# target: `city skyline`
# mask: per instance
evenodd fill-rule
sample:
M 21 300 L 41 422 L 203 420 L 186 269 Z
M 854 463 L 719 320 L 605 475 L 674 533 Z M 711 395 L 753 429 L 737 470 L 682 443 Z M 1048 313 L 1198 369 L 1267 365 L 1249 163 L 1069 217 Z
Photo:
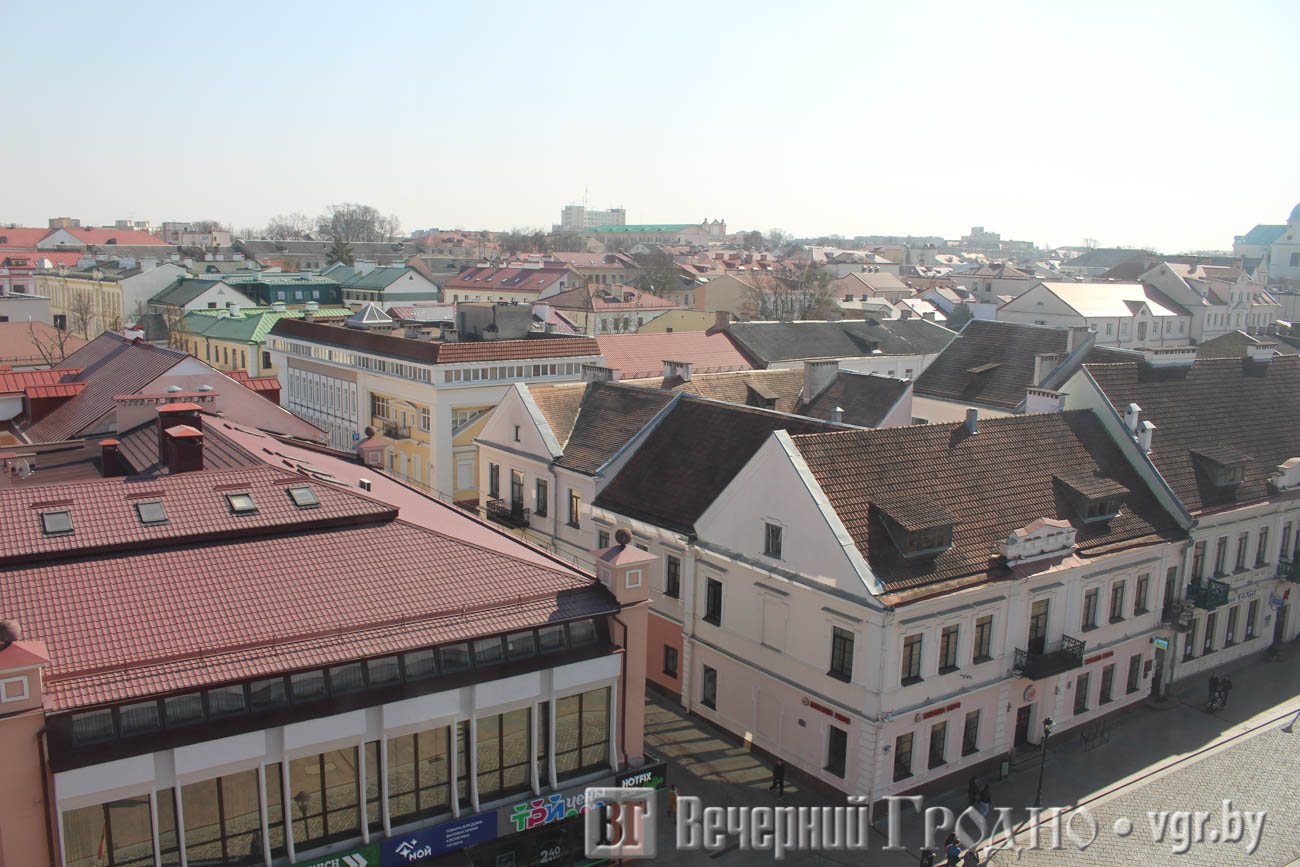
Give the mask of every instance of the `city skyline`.
M 97 225 L 128 217 L 153 221 L 217 218 L 237 227 L 262 227 L 275 213 L 316 213 L 335 201 L 358 201 L 399 216 L 405 229 L 549 227 L 586 188 L 592 207 L 625 206 L 629 222 L 726 220 L 731 230 L 782 228 L 798 236 L 897 234 L 960 236 L 974 225 L 1041 245 L 1143 246 L 1166 252 L 1224 248 L 1257 223 L 1281 223 L 1300 196 L 1300 167 L 1291 150 L 1300 122 L 1267 83 L 1293 81 L 1300 64 L 1284 37 L 1300 22 L 1300 10 L 1279 2 L 1238 8 L 1101 5 L 1085 18 L 1024 3 L 977 9 L 945 4 L 921 22 L 900 9 L 821 5 L 791 20 L 776 5 L 664 7 L 652 18 L 617 9 L 590 17 L 577 6 L 436 9 L 398 4 L 367 18 L 337 3 L 308 18 L 287 9 L 232 3 L 206 33 L 178 35 L 165 15 L 126 14 L 76 2 L 55 17 L 43 8 L 10 8 L 0 15 L 14 32 L 58 32 L 57 50 L 35 38 L 13 46 L 12 64 L 40 84 L 8 93 L 11 115 L 28 118 L 27 133 L 9 138 L 2 158 L 10 181 L 0 202 L 0 222 L 35 225 L 64 214 Z

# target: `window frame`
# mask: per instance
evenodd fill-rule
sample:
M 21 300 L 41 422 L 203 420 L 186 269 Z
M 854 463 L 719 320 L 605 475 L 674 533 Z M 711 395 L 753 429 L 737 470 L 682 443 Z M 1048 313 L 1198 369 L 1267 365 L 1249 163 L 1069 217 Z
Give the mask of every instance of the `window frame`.
M 830 664 L 827 675 L 847 683 L 852 682 L 854 647 L 855 649 L 855 634 L 851 631 L 832 624 L 831 631 L 831 643 Z

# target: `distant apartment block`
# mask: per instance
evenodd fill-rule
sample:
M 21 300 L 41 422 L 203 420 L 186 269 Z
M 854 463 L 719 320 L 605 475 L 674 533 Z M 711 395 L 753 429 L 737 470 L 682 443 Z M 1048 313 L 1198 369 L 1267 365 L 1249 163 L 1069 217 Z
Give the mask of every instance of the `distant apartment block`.
M 583 205 L 570 204 L 564 207 L 561 214 L 561 221 L 558 225 L 558 230 L 564 232 L 580 232 L 602 226 L 621 226 L 626 225 L 626 208 L 613 208 L 606 210 L 589 209 Z

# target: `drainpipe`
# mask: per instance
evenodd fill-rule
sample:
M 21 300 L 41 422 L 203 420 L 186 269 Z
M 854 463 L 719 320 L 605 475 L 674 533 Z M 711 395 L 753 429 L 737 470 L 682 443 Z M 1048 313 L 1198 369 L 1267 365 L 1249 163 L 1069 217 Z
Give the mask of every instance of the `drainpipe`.
M 619 690 L 620 696 L 619 706 L 618 735 L 616 749 L 616 753 L 621 753 L 622 759 L 621 763 L 625 768 L 628 764 L 628 756 L 625 749 L 625 740 L 626 710 L 628 694 L 627 683 L 627 640 L 628 628 L 618 615 L 611 615 L 611 620 L 619 625 L 622 631 L 622 641 L 620 645 L 624 651 L 621 655 L 621 673 L 620 678 L 623 688 Z
M 693 539 L 687 537 L 683 539 L 685 546 L 685 555 L 683 565 L 683 574 L 686 586 L 682 587 L 683 599 L 683 658 L 681 662 L 681 706 L 689 713 L 692 708 L 692 681 L 693 655 L 688 652 L 694 633 L 694 614 L 697 579 L 698 559 Z
M 47 840 L 52 864 L 62 864 L 61 842 L 56 831 L 57 813 L 57 805 L 52 801 L 51 782 L 51 773 L 49 761 L 48 736 L 48 728 L 42 727 L 37 734 L 42 771 L 41 775 L 42 785 L 42 793 L 46 807 L 45 811 L 45 825 Z

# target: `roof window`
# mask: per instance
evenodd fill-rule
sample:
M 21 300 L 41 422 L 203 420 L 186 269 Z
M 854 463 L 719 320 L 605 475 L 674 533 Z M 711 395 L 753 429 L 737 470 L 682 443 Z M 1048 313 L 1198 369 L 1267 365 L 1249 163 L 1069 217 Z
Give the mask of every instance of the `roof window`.
M 1054 476 L 1055 480 L 1062 486 L 1065 497 L 1079 517 L 1086 523 L 1105 523 L 1119 514 L 1124 497 L 1129 493 L 1128 489 L 1111 479 L 1096 473 L 1083 472 L 1074 474 Z
M 891 539 L 902 555 L 907 559 L 936 556 L 952 547 L 956 519 L 941 506 L 919 499 L 895 499 L 887 501 L 878 501 L 874 504 Z
M 52 511 L 42 512 L 40 516 L 43 529 L 46 535 L 65 535 L 73 533 L 74 529 L 70 513 L 67 509 Z
M 1203 450 L 1190 451 L 1198 473 L 1205 478 L 1214 486 L 1223 488 L 1235 486 L 1244 481 L 1245 470 L 1251 459 L 1249 456 L 1225 449 L 1203 449 Z
M 315 508 L 320 506 L 320 502 L 313 489 L 309 486 L 304 485 L 302 486 L 294 486 L 287 489 L 288 494 L 298 508 L 302 509 Z
M 255 514 L 258 510 L 256 505 L 250 493 L 245 492 L 227 494 L 226 497 L 231 512 L 236 515 Z
M 168 519 L 164 506 L 161 501 L 136 502 L 135 507 L 140 522 L 144 525 L 155 525 L 168 523 Z

